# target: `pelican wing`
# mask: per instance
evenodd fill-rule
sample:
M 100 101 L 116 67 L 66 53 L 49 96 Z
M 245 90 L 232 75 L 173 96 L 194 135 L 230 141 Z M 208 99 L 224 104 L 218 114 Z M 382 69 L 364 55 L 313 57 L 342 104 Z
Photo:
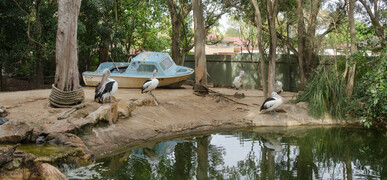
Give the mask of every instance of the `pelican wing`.
M 265 110 L 263 109 L 267 109 L 271 107 L 275 104 L 275 101 L 276 99 L 272 97 L 268 98 L 267 98 L 262 105 L 260 109 L 260 111 Z
M 104 94 L 108 92 L 111 92 L 113 88 L 113 86 L 115 82 L 116 81 L 110 81 L 106 83 L 103 90 L 102 94 Z
M 145 90 L 151 85 L 151 81 L 153 80 L 149 79 L 145 81 L 142 87 L 141 93 L 144 93 L 144 89 Z

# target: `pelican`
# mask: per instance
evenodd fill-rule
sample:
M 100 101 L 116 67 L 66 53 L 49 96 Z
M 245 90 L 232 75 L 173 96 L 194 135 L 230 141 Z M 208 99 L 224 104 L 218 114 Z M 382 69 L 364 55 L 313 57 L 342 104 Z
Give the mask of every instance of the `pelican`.
M 159 80 L 155 78 L 155 75 L 157 71 L 157 70 L 156 68 L 153 72 L 152 78 L 149 79 L 145 81 L 142 87 L 141 93 L 145 93 L 149 92 L 150 95 L 153 96 L 156 102 L 156 105 L 158 105 L 157 101 L 155 97 L 152 93 L 153 90 L 156 89 L 159 83 Z
M 270 111 L 270 112 L 273 116 L 273 112 L 272 111 L 278 107 L 283 103 L 283 101 L 282 97 L 277 94 L 276 92 L 272 92 L 272 97 L 266 99 L 262 105 L 260 109 L 260 111 L 264 110 L 265 111 Z
M 111 97 L 117 92 L 118 88 L 118 83 L 113 79 L 109 78 L 110 74 L 110 70 L 109 69 L 105 69 L 103 72 L 103 75 L 101 81 L 97 86 L 95 90 L 95 95 L 94 100 L 100 103 L 103 103 L 105 99 L 109 98 L 109 102 L 111 102 Z
M 283 89 L 283 85 L 282 82 L 277 80 L 275 84 L 275 90 L 277 93 L 278 94 L 282 93 L 283 91 L 282 87 Z
M 239 89 L 242 85 L 243 75 L 244 75 L 244 71 L 241 71 L 239 76 L 235 77 L 233 83 L 234 86 L 238 91 Z

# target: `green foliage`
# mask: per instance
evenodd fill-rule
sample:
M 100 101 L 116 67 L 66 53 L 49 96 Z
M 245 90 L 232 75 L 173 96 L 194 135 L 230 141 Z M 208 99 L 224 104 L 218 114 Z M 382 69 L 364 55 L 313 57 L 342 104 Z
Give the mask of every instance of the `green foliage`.
M 360 76 L 359 81 L 355 84 L 356 86 L 354 89 L 354 99 L 353 101 L 354 105 L 353 111 L 355 116 L 360 117 L 360 122 L 364 124 L 365 126 L 370 127 L 374 122 L 385 123 L 387 115 L 387 73 L 386 69 L 387 65 L 387 48 L 385 48 L 380 55 L 374 58 L 368 58 L 368 61 L 360 61 L 363 63 L 358 63 L 358 67 Z
M 323 118 L 327 112 L 332 118 L 343 119 L 345 116 L 345 107 L 346 97 L 345 88 L 340 78 L 337 73 L 332 66 L 327 69 L 321 65 L 313 75 L 311 80 L 308 84 L 304 93 L 297 97 L 295 103 L 308 101 L 308 113 L 312 116 L 318 118 Z

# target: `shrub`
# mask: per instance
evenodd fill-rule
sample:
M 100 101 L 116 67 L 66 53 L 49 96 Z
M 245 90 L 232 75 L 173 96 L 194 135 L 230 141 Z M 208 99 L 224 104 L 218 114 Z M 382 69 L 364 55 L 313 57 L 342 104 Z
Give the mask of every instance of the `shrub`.
M 362 70 L 366 73 L 360 74 L 360 80 L 355 84 L 354 95 L 352 102 L 355 104 L 353 110 L 355 115 L 360 118 L 360 122 L 364 124 L 365 126 L 370 127 L 373 122 L 385 123 L 387 116 L 387 74 L 386 70 L 387 66 L 387 48 L 382 50 L 380 55 L 375 58 L 370 58 L 364 63 L 358 65 L 359 69 L 364 69 Z
M 345 106 L 346 98 L 345 87 L 342 82 L 340 76 L 335 71 L 333 66 L 327 68 L 326 69 L 324 65 L 320 65 L 314 73 L 311 80 L 308 84 L 306 88 L 305 92 L 298 96 L 295 102 L 308 102 L 308 113 L 312 116 L 316 118 L 322 118 L 327 112 L 332 118 L 339 119 L 343 119 L 345 116 Z

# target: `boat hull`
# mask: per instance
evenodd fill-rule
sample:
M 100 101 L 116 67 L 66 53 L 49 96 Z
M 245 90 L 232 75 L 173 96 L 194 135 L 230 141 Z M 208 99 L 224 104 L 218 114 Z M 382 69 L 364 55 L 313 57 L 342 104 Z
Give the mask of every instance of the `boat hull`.
M 110 78 L 113 79 L 117 81 L 120 88 L 141 88 L 144 82 L 150 78 L 148 77 L 137 77 L 119 76 L 111 74 Z M 159 84 L 158 87 L 162 87 L 177 88 L 181 86 L 184 82 L 186 80 L 187 80 L 192 73 L 188 74 L 186 74 L 178 76 L 168 77 L 159 77 L 161 78 L 155 77 L 159 80 Z M 97 86 L 100 81 L 101 81 L 102 75 L 96 74 L 84 74 L 82 75 L 86 86 Z

